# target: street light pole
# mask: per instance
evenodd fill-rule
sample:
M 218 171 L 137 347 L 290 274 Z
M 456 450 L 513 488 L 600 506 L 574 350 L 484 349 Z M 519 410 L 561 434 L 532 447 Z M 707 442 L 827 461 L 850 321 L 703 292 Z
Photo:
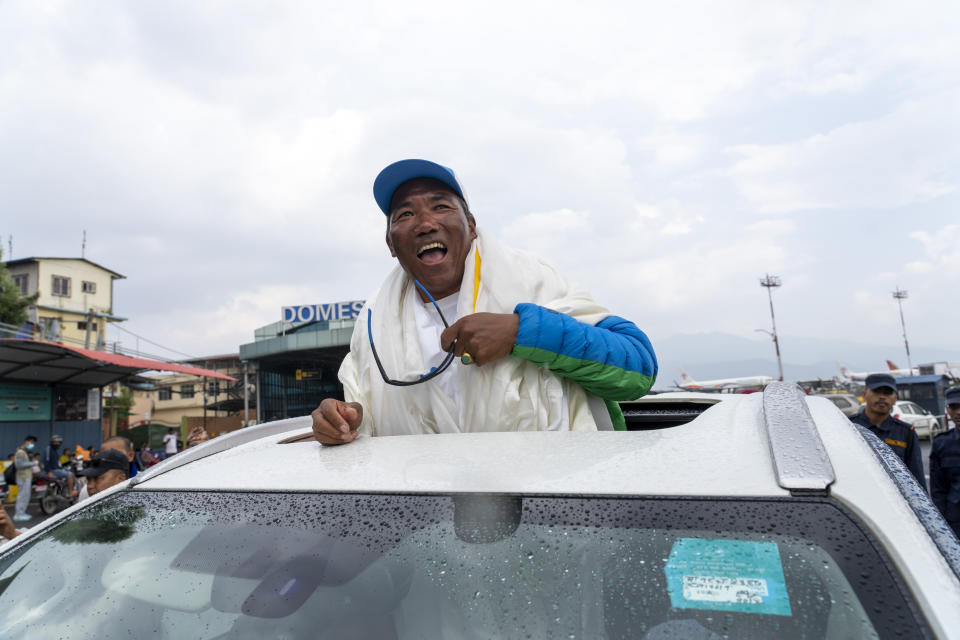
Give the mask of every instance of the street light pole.
M 902 306 L 902 300 L 909 298 L 907 290 L 900 290 L 898 286 L 892 294 L 894 299 L 896 299 L 898 303 L 902 329 L 906 353 L 908 361 L 908 371 L 912 371 L 912 365 L 904 318 Z
M 779 377 L 779 382 L 784 380 L 778 337 L 776 329 L 774 309 L 772 301 L 772 289 L 781 286 L 781 281 L 779 277 L 766 274 L 764 278 L 760 280 L 760 284 L 767 289 L 771 314 L 772 328 L 772 337 L 775 347 Z

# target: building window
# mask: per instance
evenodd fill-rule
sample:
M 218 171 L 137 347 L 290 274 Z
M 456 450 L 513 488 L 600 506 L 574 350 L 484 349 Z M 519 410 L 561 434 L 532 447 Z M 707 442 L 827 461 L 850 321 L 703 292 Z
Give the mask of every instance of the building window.
M 171 388 L 167 387 L 163 387 L 158 390 L 158 400 L 163 401 L 172 399 L 172 392 Z
M 90 330 L 94 332 L 98 330 L 98 324 L 95 322 L 78 321 L 77 326 L 79 330 L 86 330 L 89 324 Z
M 70 278 L 54 275 L 52 278 L 52 296 L 70 297 L 70 285 L 71 281 Z
M 21 296 L 26 296 L 28 289 L 28 276 L 25 274 L 21 274 L 15 275 L 13 277 L 14 284 L 18 287 Z
M 96 283 L 89 281 L 82 281 L 81 289 L 83 293 L 92 293 L 90 294 L 96 293 Z
M 194 398 L 194 384 L 182 384 L 180 387 L 180 394 L 182 399 Z
M 208 384 L 207 390 L 207 394 L 215 397 L 221 393 L 219 381 L 216 380 Z

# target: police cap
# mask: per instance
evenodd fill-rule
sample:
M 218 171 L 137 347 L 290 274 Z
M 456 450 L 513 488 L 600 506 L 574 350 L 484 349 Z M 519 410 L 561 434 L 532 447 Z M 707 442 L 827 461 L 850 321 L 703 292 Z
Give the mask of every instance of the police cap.
M 960 404 L 960 386 L 955 386 L 946 390 L 944 394 L 945 402 L 946 405 L 955 404 Z
M 887 387 L 896 392 L 897 388 L 896 380 L 892 375 L 884 373 L 875 373 L 867 376 L 865 383 L 866 387 L 871 390 L 875 390 L 883 387 Z

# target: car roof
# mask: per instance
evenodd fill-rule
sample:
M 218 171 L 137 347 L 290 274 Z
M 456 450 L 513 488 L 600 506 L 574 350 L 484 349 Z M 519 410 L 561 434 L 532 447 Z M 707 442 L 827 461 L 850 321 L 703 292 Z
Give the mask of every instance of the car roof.
M 362 436 L 346 446 L 325 447 L 313 439 L 309 417 L 290 421 L 290 430 L 261 437 L 170 470 L 143 476 L 136 489 L 177 490 L 197 489 L 218 490 L 345 491 L 372 492 L 452 492 L 621 495 L 789 496 L 789 492 L 777 485 L 761 423 L 755 417 L 759 394 L 754 402 L 746 396 L 721 403 L 691 422 L 671 429 L 624 432 L 499 432 L 378 437 Z M 758 461 L 757 465 L 717 465 L 717 460 L 739 455 Z M 743 410 L 752 419 L 744 420 L 735 415 Z M 705 470 L 709 470 L 710 482 L 704 484 Z M 681 458 L 685 467 L 676 466 Z

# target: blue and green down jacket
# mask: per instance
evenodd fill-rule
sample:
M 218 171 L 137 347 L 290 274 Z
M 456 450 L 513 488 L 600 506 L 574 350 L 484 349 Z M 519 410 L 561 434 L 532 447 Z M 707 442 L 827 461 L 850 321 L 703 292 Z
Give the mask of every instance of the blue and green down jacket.
M 568 315 L 532 303 L 520 303 L 513 310 L 519 317 L 519 329 L 512 355 L 528 360 L 578 384 L 591 394 L 605 401 L 615 429 L 622 430 L 626 428 L 624 418 L 617 402 L 636 399 L 647 393 L 655 381 L 658 369 L 655 353 L 647 336 L 633 323 L 623 318 L 611 315 L 595 325 L 583 323 Z

